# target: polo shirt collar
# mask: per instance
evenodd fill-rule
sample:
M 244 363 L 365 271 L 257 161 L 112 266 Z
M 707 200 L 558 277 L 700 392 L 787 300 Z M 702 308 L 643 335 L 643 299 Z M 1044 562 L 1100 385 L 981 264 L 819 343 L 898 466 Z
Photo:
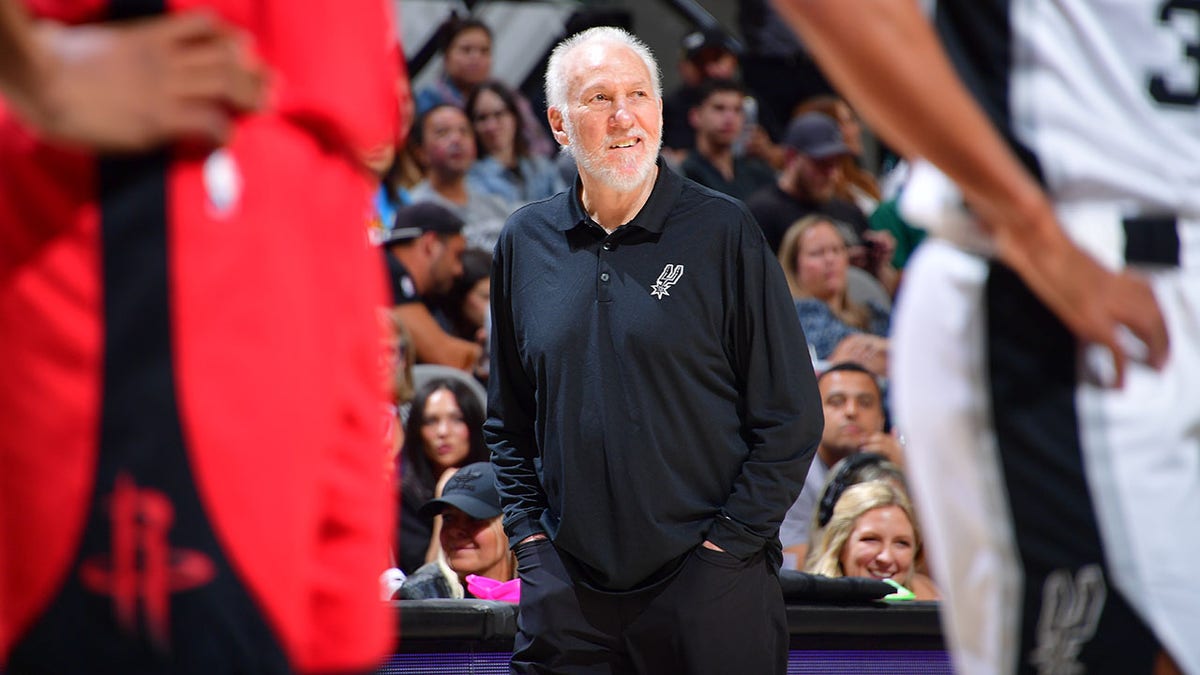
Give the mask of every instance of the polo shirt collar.
M 672 171 L 660 155 L 656 162 L 658 171 L 654 186 L 648 199 L 636 216 L 625 225 L 636 226 L 651 232 L 658 233 L 662 232 L 668 214 L 679 196 L 682 186 L 682 179 Z M 590 217 L 583 208 L 581 198 L 582 185 L 580 177 L 576 177 L 568 196 L 566 217 L 556 220 L 556 227 L 561 231 L 568 231 L 581 224 L 591 222 Z

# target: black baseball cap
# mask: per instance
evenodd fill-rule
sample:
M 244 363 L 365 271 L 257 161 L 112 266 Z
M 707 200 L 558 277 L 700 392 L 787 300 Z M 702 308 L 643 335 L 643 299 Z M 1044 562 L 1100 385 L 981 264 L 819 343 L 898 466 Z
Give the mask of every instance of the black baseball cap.
M 736 56 L 740 56 L 741 50 L 740 44 L 721 29 L 714 27 L 701 29 L 685 35 L 682 41 L 682 46 L 685 58 L 690 61 L 695 60 L 704 53 L 722 51 L 730 53 Z
M 495 484 L 495 472 L 490 462 L 477 462 L 462 467 L 447 481 L 441 497 L 431 500 L 421 507 L 420 512 L 422 516 L 431 516 L 439 514 L 446 506 L 454 506 L 476 520 L 488 520 L 502 514 L 498 491 Z
M 441 205 L 431 202 L 419 202 L 399 208 L 396 212 L 392 227 L 384 233 L 381 245 L 386 246 L 394 243 L 416 239 L 426 232 L 433 232 L 445 234 L 460 234 L 465 224 L 456 214 Z
M 815 159 L 824 159 L 840 155 L 850 154 L 850 150 L 845 142 L 837 122 L 826 114 L 818 112 L 809 112 L 794 118 L 789 124 L 784 135 L 782 144 Z

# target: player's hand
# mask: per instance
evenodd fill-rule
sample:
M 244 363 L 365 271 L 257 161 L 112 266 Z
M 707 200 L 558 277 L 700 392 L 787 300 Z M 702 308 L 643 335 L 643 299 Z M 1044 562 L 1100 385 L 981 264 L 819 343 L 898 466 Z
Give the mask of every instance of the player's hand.
M 1000 241 L 999 255 L 1017 272 L 1033 291 L 1080 340 L 1103 346 L 1112 354 L 1116 374 L 1114 386 L 1122 387 L 1126 363 L 1132 356 L 1156 368 L 1161 367 L 1167 358 L 1169 343 L 1165 322 L 1149 283 L 1142 277 L 1131 271 L 1112 272 L 1102 266 L 1072 242 L 1057 225 L 1052 228 L 1041 228 L 1038 235 Z M 1122 326 L 1145 345 L 1144 354 L 1129 353 L 1136 348 L 1121 338 Z
M 17 101 L 17 110 L 47 137 L 104 151 L 135 151 L 151 148 L 173 139 L 199 140 L 218 145 L 227 139 L 235 113 L 260 108 L 265 95 L 266 75 L 263 65 L 252 55 L 247 37 L 205 13 L 187 13 L 114 24 L 67 26 L 41 21 L 35 30 L 39 56 L 37 83 L 24 101 Z

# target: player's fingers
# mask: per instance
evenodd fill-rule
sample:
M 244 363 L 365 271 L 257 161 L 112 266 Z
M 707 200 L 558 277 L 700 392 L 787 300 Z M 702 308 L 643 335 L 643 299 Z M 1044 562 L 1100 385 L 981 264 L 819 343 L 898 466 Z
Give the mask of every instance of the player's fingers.
M 1169 350 L 1169 337 L 1164 316 L 1152 289 L 1147 280 L 1131 272 L 1125 272 L 1118 278 L 1121 294 L 1117 296 L 1118 305 L 1113 309 L 1117 319 L 1137 340 L 1129 340 L 1135 343 L 1135 357 L 1156 368 L 1160 368 L 1166 361 Z
M 1128 359 L 1128 355 L 1125 349 L 1121 346 L 1114 329 L 1109 331 L 1109 338 L 1102 343 L 1112 356 L 1114 371 L 1114 379 L 1112 383 L 1113 388 L 1120 389 L 1123 387 L 1125 370 Z
M 1153 368 L 1160 369 L 1166 364 L 1170 349 L 1169 335 L 1165 325 L 1165 321 L 1162 321 L 1159 326 L 1148 331 L 1140 336 L 1149 349 L 1148 362 Z
M 238 110 L 256 110 L 261 104 L 264 90 L 265 80 L 261 73 L 247 71 L 240 67 L 225 61 L 209 58 L 202 60 L 194 60 L 190 63 L 173 69 L 174 75 L 169 77 L 167 88 L 168 96 L 177 99 L 203 99 L 224 103 Z
M 1137 319 L 1127 323 L 1128 327 L 1144 344 L 1147 350 L 1146 362 L 1154 368 L 1161 368 L 1166 362 L 1169 352 L 1169 336 L 1165 320 L 1152 292 L 1147 288 L 1146 293 L 1147 297 L 1141 306 L 1144 310 Z
M 195 32 L 179 34 L 188 38 L 175 40 L 169 49 L 166 67 L 173 94 L 178 96 L 219 99 L 238 110 L 254 110 L 262 106 L 267 80 L 264 66 L 254 53 L 250 39 L 241 30 L 226 26 L 217 26 L 214 31 L 205 32 L 199 25 Z
M 231 116 L 222 106 L 207 102 L 191 102 L 172 107 L 173 111 L 164 124 L 165 135 L 170 138 L 183 137 L 202 141 L 215 145 L 224 144 L 230 136 L 232 125 Z
M 196 10 L 147 19 L 142 25 L 147 31 L 151 31 L 160 39 L 169 44 L 193 43 L 216 39 L 223 33 L 222 23 L 211 12 Z
M 224 97 L 227 103 L 240 110 L 256 110 L 262 107 L 265 99 L 268 77 L 267 69 L 254 50 L 252 39 L 245 32 L 232 28 L 227 28 L 222 42 L 224 59 L 219 65 L 223 69 L 227 87 Z

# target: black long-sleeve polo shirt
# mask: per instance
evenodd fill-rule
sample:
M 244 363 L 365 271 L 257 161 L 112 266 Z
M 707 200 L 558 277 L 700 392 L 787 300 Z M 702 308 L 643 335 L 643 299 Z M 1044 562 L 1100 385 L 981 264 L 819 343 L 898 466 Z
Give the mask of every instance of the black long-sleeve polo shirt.
M 778 526 L 801 489 L 822 430 L 823 416 L 808 351 L 783 274 L 743 203 L 679 177 L 660 162 L 658 177 L 648 201 L 633 220 L 608 234 L 582 210 L 578 188 L 523 208 L 510 217 L 496 246 L 492 279 L 492 360 L 485 436 L 491 447 L 511 543 L 542 531 L 590 572 L 594 583 L 616 590 L 633 587 L 707 538 L 741 559 L 766 549 L 779 559 Z

